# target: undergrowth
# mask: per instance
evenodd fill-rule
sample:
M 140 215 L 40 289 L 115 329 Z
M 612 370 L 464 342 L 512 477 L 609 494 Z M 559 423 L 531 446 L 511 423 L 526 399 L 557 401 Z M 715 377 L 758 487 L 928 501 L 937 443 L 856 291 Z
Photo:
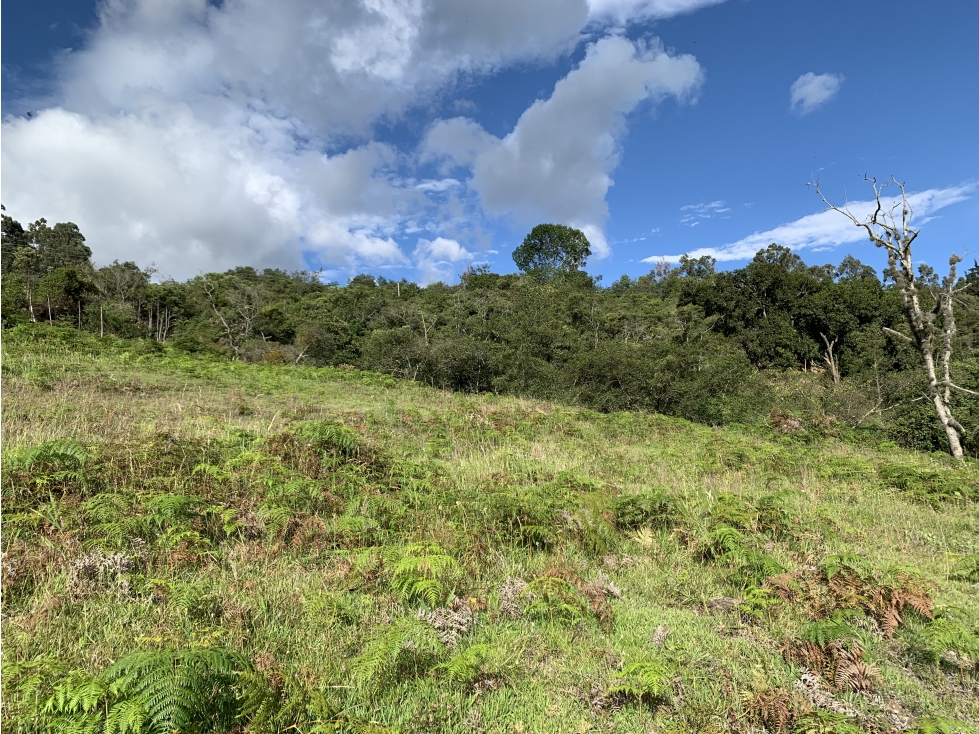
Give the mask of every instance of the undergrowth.
M 8 347 L 4 355 L 3 558 L 3 728 L 15 732 L 302 732 L 739 731 L 806 732 L 965 731 L 979 721 L 979 527 L 976 466 L 928 456 L 698 426 L 674 418 L 624 413 L 605 415 L 514 399 L 452 395 L 352 370 L 233 365 L 162 351 L 142 354 L 117 343 L 101 352 L 46 345 Z

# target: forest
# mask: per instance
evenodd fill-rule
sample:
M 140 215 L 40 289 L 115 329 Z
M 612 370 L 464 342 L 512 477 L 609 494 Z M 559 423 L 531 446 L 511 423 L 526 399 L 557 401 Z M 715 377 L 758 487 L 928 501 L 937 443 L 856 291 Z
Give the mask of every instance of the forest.
M 154 279 L 155 272 L 126 261 L 97 266 L 79 228 L 71 222 L 48 225 L 44 218 L 25 226 L 4 213 L 2 229 L 3 329 L 36 323 L 66 325 L 104 337 L 141 340 L 141 350 L 171 347 L 191 353 L 220 353 L 232 360 L 290 365 L 350 365 L 454 391 L 519 395 L 577 405 L 600 411 L 639 410 L 680 417 L 710 425 L 777 423 L 786 430 L 808 430 L 927 451 L 944 451 L 948 445 L 927 396 L 920 354 L 900 337 L 910 329 L 892 273 L 882 275 L 848 254 L 836 265 L 808 265 L 798 255 L 774 242 L 743 267 L 723 272 L 710 257 L 658 263 L 647 275 L 604 283 L 584 272 L 589 243 L 550 249 L 531 237 L 513 254 L 520 271 L 501 275 L 484 266 L 467 269 L 457 284 L 436 283 L 426 286 L 364 273 L 344 284 L 323 281 L 318 273 L 239 267 L 223 273 L 207 273 L 183 282 Z M 979 264 L 958 278 L 953 371 L 960 386 L 979 384 L 975 347 L 979 332 Z M 966 430 L 965 452 L 975 457 L 979 402 L 965 390 L 950 397 L 955 414 Z M 933 306 L 940 283 L 934 268 L 921 263 L 916 277 L 926 310 Z M 533 231 L 568 230 L 557 225 L 541 225 Z

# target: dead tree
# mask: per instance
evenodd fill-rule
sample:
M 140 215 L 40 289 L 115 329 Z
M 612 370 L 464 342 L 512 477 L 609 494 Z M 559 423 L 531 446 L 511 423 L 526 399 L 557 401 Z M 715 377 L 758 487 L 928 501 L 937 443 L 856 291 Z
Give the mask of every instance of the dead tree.
M 921 231 L 912 227 L 913 211 L 904 186 L 892 177 L 890 181 L 879 184 L 875 178 L 864 177 L 872 185 L 875 195 L 875 207 L 871 216 L 861 219 L 854 215 L 846 204 L 841 208 L 829 202 L 820 189 L 818 181 L 813 182 L 815 190 L 829 208 L 846 216 L 857 226 L 864 229 L 875 246 L 886 249 L 891 274 L 901 294 L 903 308 L 912 336 L 884 327 L 886 334 L 910 344 L 919 352 L 928 381 L 927 394 L 935 407 L 938 418 L 946 434 L 951 455 L 960 459 L 963 455 L 962 441 L 966 432 L 951 412 L 951 395 L 953 390 L 972 395 L 979 394 L 952 383 L 950 368 L 956 327 L 953 307 L 956 294 L 968 286 L 957 286 L 956 266 L 963 259 L 954 253 L 949 260 L 949 273 L 937 289 L 926 286 L 935 304 L 926 310 L 921 301 L 921 288 L 913 270 L 911 245 Z M 884 193 L 889 186 L 895 186 L 901 196 L 885 197 Z
M 826 351 L 824 355 L 824 360 L 827 364 L 834 384 L 839 384 L 841 380 L 836 358 L 833 351 L 837 342 L 836 338 L 831 341 L 821 331 L 820 334 L 826 346 Z

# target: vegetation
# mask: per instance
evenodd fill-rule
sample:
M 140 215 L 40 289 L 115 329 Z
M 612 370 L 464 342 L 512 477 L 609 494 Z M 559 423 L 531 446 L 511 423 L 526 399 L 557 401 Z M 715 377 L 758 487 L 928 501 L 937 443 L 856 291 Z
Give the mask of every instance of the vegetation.
M 718 273 L 711 258 L 683 259 L 677 268 L 661 262 L 650 274 L 634 279 L 624 276 L 606 288 L 582 270 L 591 251 L 579 230 L 557 225 L 536 226 L 513 255 L 522 273 L 501 275 L 482 267 L 467 271 L 458 285 L 419 285 L 363 274 L 343 286 L 321 282 L 318 274 L 242 268 L 199 276 L 186 282 L 152 282 L 153 274 L 129 262 L 94 268 L 84 238 L 74 224 L 38 221 L 26 227 L 3 215 L 2 310 L 4 329 L 36 323 L 69 326 L 88 333 L 153 342 L 193 354 L 222 354 L 234 361 L 337 367 L 348 365 L 453 391 L 515 395 L 610 412 L 628 410 L 653 412 L 711 425 L 772 426 L 817 437 L 829 435 L 875 446 L 886 440 L 919 451 L 947 450 L 975 457 L 979 451 L 979 364 L 974 345 L 979 343 L 979 265 L 960 278 L 953 272 L 942 284 L 929 266 L 891 268 L 883 283 L 873 269 L 848 256 L 838 265 L 808 266 L 787 248 L 770 245 L 743 268 Z M 912 301 L 918 316 L 905 314 Z
M 745 310 L 719 312 L 695 273 L 603 288 L 471 272 L 460 287 L 417 288 L 362 280 L 342 289 L 279 273 L 210 275 L 215 309 L 226 316 L 252 307 L 225 294 L 244 282 L 281 293 L 261 308 L 250 329 L 270 341 L 242 340 L 234 362 L 195 284 L 142 284 L 126 305 L 112 304 L 112 329 L 141 331 L 142 338 L 97 337 L 97 312 L 83 302 L 83 324 L 21 323 L 3 331 L 3 730 L 13 732 L 582 732 L 603 730 L 693 732 L 962 732 L 979 724 L 978 470 L 976 461 L 898 448 L 890 439 L 897 424 L 917 436 L 916 402 L 896 407 L 870 431 L 827 417 L 828 400 L 857 402 L 871 343 L 894 360 L 876 373 L 882 384 L 902 384 L 900 344 L 873 341 L 874 318 L 885 318 L 892 294 L 875 279 L 818 278 L 774 249 L 741 271 L 707 275 L 718 289 L 771 276 L 828 300 L 871 293 L 879 310 L 837 340 L 841 383 L 824 373 L 759 373 L 750 361 L 808 355 L 804 329 L 783 343 L 781 327 Z M 436 390 L 435 366 L 465 354 L 444 344 L 465 339 L 502 351 L 534 348 L 528 300 L 548 318 L 581 327 L 552 330 L 561 368 L 525 361 L 556 376 L 580 369 L 578 405 L 474 392 L 516 374 L 503 361 L 467 392 Z M 657 404 L 613 402 L 583 365 L 603 354 L 646 365 L 664 375 L 698 355 L 687 342 L 718 346 L 688 378 L 698 386 L 655 393 L 676 416 L 618 410 Z M 362 310 L 361 332 L 330 342 L 299 336 L 302 301 Z M 424 346 L 414 381 L 348 365 L 389 355 L 375 339 Z M 513 311 L 488 318 L 507 339 L 481 342 L 441 322 L 470 323 L 460 305 L 483 302 Z M 757 393 L 736 392 L 698 408 L 692 395 L 740 375 Z M 566 397 L 569 381 L 548 389 L 532 371 L 512 391 Z M 592 306 L 605 309 L 597 338 L 583 327 Z M 659 334 L 636 344 L 630 318 Z M 155 324 L 167 307 L 173 316 L 162 342 Z M 380 324 L 402 307 L 408 327 Z M 294 336 L 270 332 L 275 323 L 298 325 Z M 729 365 L 711 378 L 712 359 Z

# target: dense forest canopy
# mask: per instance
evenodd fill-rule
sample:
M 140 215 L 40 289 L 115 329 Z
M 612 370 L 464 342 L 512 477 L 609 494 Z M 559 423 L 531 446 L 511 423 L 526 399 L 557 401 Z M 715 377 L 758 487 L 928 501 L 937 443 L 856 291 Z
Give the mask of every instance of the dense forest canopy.
M 683 258 L 677 266 L 659 262 L 650 274 L 604 285 L 581 270 L 589 253 L 587 240 L 558 225 L 537 226 L 515 253 L 521 273 L 496 274 L 485 266 L 469 269 L 456 284 L 419 285 L 363 273 L 343 285 L 322 282 L 318 273 L 241 267 L 180 282 L 153 280 L 154 272 L 127 261 L 96 267 L 77 225 L 39 220 L 25 227 L 4 213 L 2 227 L 2 316 L 4 329 L 35 323 L 68 326 L 110 337 L 142 340 L 141 348 L 223 353 L 234 359 L 296 365 L 351 365 L 455 391 L 510 393 L 572 403 L 603 411 L 630 410 L 654 411 L 715 425 L 773 423 L 892 441 L 919 450 L 943 450 L 944 438 L 924 394 L 919 354 L 884 328 L 907 333 L 908 327 L 894 282 L 848 254 L 838 265 L 810 266 L 789 249 L 772 243 L 743 268 L 719 272 L 712 258 Z M 955 370 L 960 384 L 975 389 L 979 383 L 977 294 L 968 289 L 959 295 Z M 970 395 L 955 396 L 956 414 L 968 431 L 968 454 L 978 452 L 979 401 Z M 930 266 L 920 265 L 919 279 L 925 299 L 939 281 Z M 963 283 L 979 282 L 978 265 L 964 274 Z

